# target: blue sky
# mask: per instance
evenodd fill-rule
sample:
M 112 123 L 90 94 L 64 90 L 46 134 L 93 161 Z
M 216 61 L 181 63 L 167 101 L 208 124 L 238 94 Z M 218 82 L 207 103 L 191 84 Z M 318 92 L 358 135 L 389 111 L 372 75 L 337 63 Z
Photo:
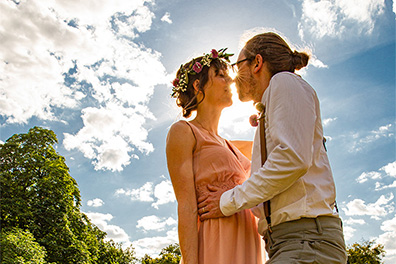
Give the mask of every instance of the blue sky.
M 244 42 L 256 33 L 273 30 L 281 34 L 297 49 L 309 50 L 313 56 L 310 65 L 299 73 L 316 89 L 320 100 L 327 146 L 336 184 L 340 214 L 344 221 L 347 244 L 374 238 L 384 245 L 387 252 L 386 263 L 394 263 L 396 259 L 396 225 L 395 199 L 396 178 L 395 133 L 395 4 L 389 0 L 297 0 L 269 1 L 249 0 L 245 1 L 119 0 L 58 0 L 54 1 L 24 0 L 5 0 L 0 3 L 0 139 L 2 143 L 14 133 L 26 133 L 33 125 L 51 129 L 58 135 L 57 151 L 65 157 L 71 176 L 77 180 L 81 192 L 84 212 L 115 241 L 134 246 L 139 256 L 146 253 L 153 255 L 158 254 L 161 248 L 177 241 L 177 207 L 166 166 L 165 138 L 170 125 L 182 116 L 171 97 L 170 83 L 181 63 L 216 48 L 228 47 L 229 51 L 237 54 Z M 235 96 L 233 106 L 223 112 L 220 125 L 220 135 L 230 139 L 252 139 L 254 131 L 247 119 L 255 111 L 250 103 L 240 103 Z

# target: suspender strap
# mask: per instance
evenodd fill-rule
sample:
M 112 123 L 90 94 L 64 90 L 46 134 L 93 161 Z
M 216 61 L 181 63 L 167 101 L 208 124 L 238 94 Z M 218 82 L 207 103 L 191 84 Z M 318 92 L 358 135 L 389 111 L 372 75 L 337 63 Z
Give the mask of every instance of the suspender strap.
M 260 142 L 261 158 L 261 162 L 262 166 L 263 166 L 267 158 L 266 142 L 265 127 L 265 120 L 264 115 L 265 111 L 264 111 L 261 116 L 260 122 Z M 271 217 L 270 200 L 263 202 L 264 212 L 268 226 L 268 230 L 271 234 L 272 233 L 271 226 Z

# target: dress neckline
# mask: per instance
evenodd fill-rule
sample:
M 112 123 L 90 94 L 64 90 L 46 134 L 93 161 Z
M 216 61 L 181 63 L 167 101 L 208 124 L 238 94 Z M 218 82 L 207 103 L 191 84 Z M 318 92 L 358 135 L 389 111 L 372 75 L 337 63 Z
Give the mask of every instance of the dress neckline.
M 227 149 L 233 153 L 235 157 L 239 160 L 239 158 L 232 145 L 228 140 L 223 138 L 219 136 L 220 138 L 224 140 L 224 144 L 222 144 L 213 136 L 211 132 L 206 129 L 201 125 L 198 122 L 199 126 L 198 126 L 191 122 L 188 122 L 188 123 L 193 125 L 194 126 L 198 129 L 202 131 L 203 129 L 206 133 L 207 135 L 208 133 L 213 140 L 215 142 L 219 145 Z

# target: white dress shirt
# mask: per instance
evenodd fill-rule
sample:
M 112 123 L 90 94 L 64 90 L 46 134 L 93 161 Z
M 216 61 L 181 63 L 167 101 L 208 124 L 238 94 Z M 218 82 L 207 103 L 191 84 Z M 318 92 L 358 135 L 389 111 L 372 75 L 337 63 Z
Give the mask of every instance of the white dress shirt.
M 270 200 L 271 206 L 271 216 L 272 226 L 288 221 L 295 220 L 305 217 L 315 217 L 322 215 L 339 217 L 334 211 L 335 199 L 335 186 L 326 151 L 323 145 L 323 130 L 320 113 L 319 101 L 315 92 L 311 86 L 298 75 L 288 72 L 280 72 L 273 76 L 268 87 L 263 94 L 262 101 L 266 108 L 265 119 L 267 158 L 265 164 L 261 167 L 260 135 L 258 126 L 256 130 L 253 146 L 251 176 L 247 181 L 222 194 L 220 201 L 220 207 L 223 214 L 229 216 L 243 209 L 253 208 L 252 210 L 259 219 L 259 233 L 263 235 L 267 227 L 262 204 L 265 201 Z

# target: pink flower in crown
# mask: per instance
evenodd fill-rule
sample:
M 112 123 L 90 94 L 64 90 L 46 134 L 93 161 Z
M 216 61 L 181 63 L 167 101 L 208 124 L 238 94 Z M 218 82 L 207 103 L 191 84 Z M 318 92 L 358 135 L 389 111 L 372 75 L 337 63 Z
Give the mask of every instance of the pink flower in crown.
M 249 121 L 251 125 L 251 126 L 256 127 L 258 126 L 258 115 L 256 114 L 252 115 L 251 115 L 249 119 Z
M 211 50 L 212 56 L 212 58 L 218 58 L 218 52 L 214 49 Z
M 201 72 L 203 67 L 202 66 L 199 62 L 195 62 L 195 63 L 192 68 L 196 73 L 200 73 Z
M 172 83 L 174 87 L 177 87 L 179 84 L 179 79 L 177 78 L 175 78 Z

